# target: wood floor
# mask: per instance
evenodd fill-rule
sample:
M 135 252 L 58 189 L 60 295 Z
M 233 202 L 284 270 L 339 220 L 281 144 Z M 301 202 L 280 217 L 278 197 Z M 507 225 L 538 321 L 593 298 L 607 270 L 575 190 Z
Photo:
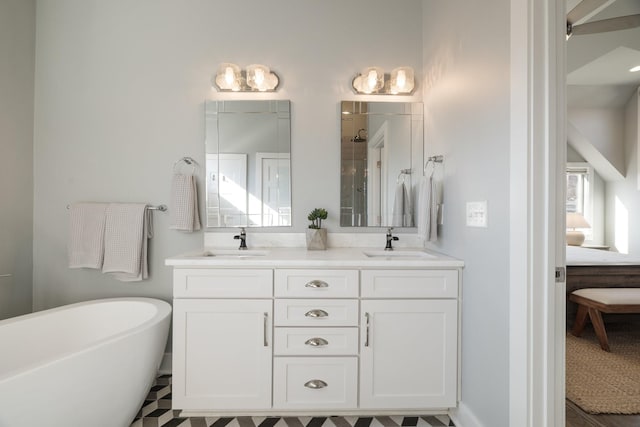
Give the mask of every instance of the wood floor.
M 640 415 L 622 415 L 604 414 L 594 415 L 586 413 L 579 407 L 569 400 L 566 400 L 566 422 L 565 427 L 636 427 L 640 426 Z

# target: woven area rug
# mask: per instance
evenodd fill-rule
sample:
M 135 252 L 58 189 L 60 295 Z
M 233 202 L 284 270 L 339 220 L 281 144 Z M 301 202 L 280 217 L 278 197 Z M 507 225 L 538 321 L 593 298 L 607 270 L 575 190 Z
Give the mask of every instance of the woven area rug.
M 592 414 L 640 414 L 640 327 L 632 327 L 627 324 L 606 324 L 611 352 L 607 352 L 601 349 L 593 332 L 588 328 L 580 339 L 567 333 L 566 348 L 566 397 L 585 411 Z

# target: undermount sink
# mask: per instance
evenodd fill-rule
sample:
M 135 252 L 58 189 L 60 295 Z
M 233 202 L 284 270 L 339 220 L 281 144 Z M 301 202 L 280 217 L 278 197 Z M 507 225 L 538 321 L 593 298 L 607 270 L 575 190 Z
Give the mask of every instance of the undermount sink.
M 230 258 L 239 258 L 260 257 L 268 255 L 268 251 L 262 250 L 235 250 L 232 249 L 228 250 L 214 250 L 206 251 L 201 255 L 205 257 Z
M 420 259 L 435 258 L 435 256 L 423 251 L 395 250 L 388 251 L 382 250 L 375 250 L 373 251 L 363 251 L 363 254 L 368 257 L 375 258 L 384 258 L 388 259 L 403 258 Z

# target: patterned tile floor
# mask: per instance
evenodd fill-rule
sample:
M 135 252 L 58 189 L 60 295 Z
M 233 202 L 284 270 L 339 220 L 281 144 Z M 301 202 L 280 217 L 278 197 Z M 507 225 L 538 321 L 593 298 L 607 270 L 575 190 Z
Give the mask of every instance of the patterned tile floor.
M 437 427 L 456 426 L 447 416 L 391 416 L 357 417 L 338 416 L 324 417 L 238 417 L 234 418 L 224 417 L 178 417 L 179 411 L 171 410 L 171 375 L 163 375 L 157 379 L 142 407 L 131 427 L 407 427 L 411 426 L 420 427 Z

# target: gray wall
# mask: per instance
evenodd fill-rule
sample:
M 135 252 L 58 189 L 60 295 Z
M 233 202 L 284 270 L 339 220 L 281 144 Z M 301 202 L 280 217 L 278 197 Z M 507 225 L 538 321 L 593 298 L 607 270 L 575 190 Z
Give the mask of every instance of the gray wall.
M 462 402 L 458 413 L 468 421 L 465 425 L 493 427 L 507 427 L 509 417 L 509 199 L 510 73 L 510 4 L 508 0 L 497 0 L 489 2 L 454 0 L 444 2 L 425 0 L 423 27 L 425 130 L 425 155 L 444 154 L 443 173 L 444 224 L 441 228 L 441 239 L 435 248 L 464 260 L 462 304 Z M 488 228 L 470 228 L 465 226 L 465 209 L 467 201 L 488 201 Z
M 349 85 L 355 73 L 366 66 L 378 65 L 388 70 L 401 65 L 413 66 L 419 79 L 416 94 L 401 101 L 425 101 L 425 154 L 444 154 L 444 222 L 441 240 L 433 248 L 464 259 L 462 329 L 462 409 L 481 426 L 506 426 L 508 418 L 509 118 L 509 0 L 486 2 L 415 0 L 399 2 L 384 0 L 284 0 L 235 2 L 58 0 L 38 2 L 35 128 L 34 303 L 37 309 L 100 297 L 140 295 L 171 299 L 171 270 L 163 265 L 164 258 L 202 246 L 202 233 L 187 235 L 168 229 L 168 215 L 154 214 L 156 232 L 150 247 L 151 280 L 140 283 L 121 283 L 94 271 L 69 270 L 66 266 L 68 204 L 79 200 L 168 202 L 173 161 L 188 155 L 204 164 L 204 123 L 203 104 L 205 99 L 290 99 L 292 103 L 293 231 L 302 232 L 307 226 L 306 213 L 314 207 L 324 206 L 331 212 L 326 226 L 332 231 L 363 232 L 372 230 L 339 229 L 340 100 L 381 100 L 374 96 L 354 96 Z M 210 78 L 220 63 L 228 60 L 244 66 L 256 62 L 271 66 L 281 76 L 281 89 L 274 95 L 220 94 L 211 90 Z M 489 229 L 466 228 L 464 224 L 465 201 L 489 201 Z
M 150 280 L 140 283 L 122 283 L 94 271 L 68 270 L 66 255 L 68 213 L 65 206 L 76 201 L 144 201 L 155 204 L 168 203 L 173 162 L 184 156 L 191 156 L 204 166 L 204 99 L 291 99 L 292 121 L 292 168 L 293 228 L 285 230 L 301 232 L 308 226 L 307 213 L 315 207 L 326 207 L 330 215 L 326 225 L 332 231 L 338 231 L 340 170 L 340 100 L 380 100 L 380 96 L 355 96 L 350 86 L 353 76 L 366 66 L 377 65 L 387 70 L 403 65 L 413 66 L 417 77 L 421 75 L 422 0 L 405 0 L 402 7 L 389 0 L 361 0 L 341 1 L 285 0 L 233 2 L 226 1 L 114 0 L 56 0 L 37 3 L 37 62 L 36 66 L 34 292 L 35 308 L 43 308 L 101 297 L 140 295 L 171 299 L 171 269 L 162 265 L 165 258 L 203 246 L 203 232 L 188 235 L 168 229 L 168 214 L 154 213 L 155 235 L 150 244 Z M 270 66 L 281 78 L 281 89 L 275 94 L 222 94 L 211 89 L 210 78 L 221 62 L 234 62 L 243 67 L 256 62 Z M 421 101 L 420 89 L 415 96 L 402 97 L 402 101 Z M 370 32 L 367 24 L 383 22 Z
M 0 277 L 0 319 L 30 312 L 32 303 L 32 254 L 33 166 L 33 117 L 35 38 L 35 0 L 1 0 L 0 5 L 0 76 L 0 140 L 2 164 L 0 170 L 0 275 L 10 274 L 10 277 Z

